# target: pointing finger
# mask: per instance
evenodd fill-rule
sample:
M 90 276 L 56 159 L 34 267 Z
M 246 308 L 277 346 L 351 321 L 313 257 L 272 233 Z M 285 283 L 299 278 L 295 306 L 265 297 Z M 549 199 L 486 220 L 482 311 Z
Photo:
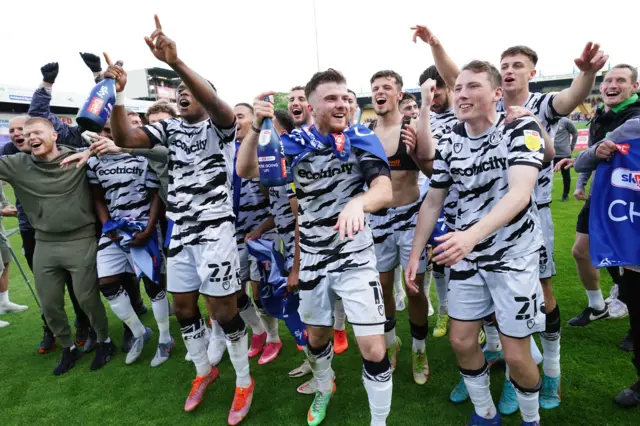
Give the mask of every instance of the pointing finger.
M 159 18 L 157 14 L 154 14 L 154 18 L 157 31 L 158 30 L 162 30 L 161 24 L 160 23 Z
M 110 59 L 109 55 L 105 52 L 103 52 L 103 55 L 108 66 L 112 66 L 113 64 L 111 60 Z

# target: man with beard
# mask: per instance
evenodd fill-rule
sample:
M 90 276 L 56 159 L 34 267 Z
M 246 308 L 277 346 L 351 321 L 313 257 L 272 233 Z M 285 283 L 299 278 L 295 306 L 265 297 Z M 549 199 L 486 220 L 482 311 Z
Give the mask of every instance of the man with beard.
M 333 357 L 330 333 L 333 322 L 333 307 L 336 297 L 341 297 L 353 327 L 363 359 L 363 382 L 369 398 L 372 426 L 384 425 L 390 410 L 392 390 L 391 367 L 384 344 L 384 303 L 376 269 L 372 235 L 365 214 L 385 208 L 391 202 L 392 190 L 389 178 L 390 172 L 384 151 L 377 137 L 363 126 L 346 128 L 349 109 L 346 81 L 339 72 L 330 69 L 315 74 L 305 88 L 305 95 L 309 102 L 308 110 L 316 124 L 283 137 L 285 152 L 291 164 L 299 203 L 300 291 L 300 318 L 307 324 L 308 340 L 306 351 L 319 388 L 307 415 L 308 424 L 314 426 L 322 423 L 331 398 L 336 389 L 332 376 L 331 362 Z M 256 105 L 255 130 L 259 129 L 264 118 L 273 116 L 273 104 L 264 101 Z
M 57 135 L 50 121 L 42 118 L 29 118 L 24 125 L 24 136 L 31 149 L 31 154 L 22 153 L 0 158 L 0 179 L 7 181 L 12 185 L 35 231 L 36 244 L 33 263 L 36 288 L 48 324 L 63 347 L 62 359 L 54 371 L 54 376 L 68 372 L 80 357 L 80 350 L 74 345 L 64 307 L 64 292 L 65 282 L 70 274 L 79 304 L 89 317 L 97 335 L 98 347 L 90 369 L 97 370 L 109 362 L 115 348 L 108 335 L 106 314 L 100 298 L 96 281 L 96 260 L 95 217 L 85 169 L 81 168 L 61 168 L 60 163 L 74 152 L 68 148 L 56 146 Z
M 90 321 L 86 314 L 82 311 L 73 291 L 73 286 L 71 280 L 71 275 L 66 278 L 66 284 L 76 317 L 75 321 L 76 331 L 74 344 L 83 348 L 86 352 L 90 352 L 93 348 L 95 344 L 95 333 L 90 330 Z M 23 247 L 23 253 L 32 272 L 34 271 L 33 258 L 36 245 L 35 230 L 31 225 L 27 216 L 17 196 L 16 203 L 18 221 Z M 30 117 L 22 116 L 11 118 L 9 125 L 10 138 L 12 143 L 4 146 L 2 156 L 18 154 L 19 152 L 31 153 L 31 147 L 26 141 L 24 135 L 24 123 Z M 43 337 L 39 347 L 39 353 L 44 354 L 51 352 L 55 348 L 56 342 L 54 334 L 47 324 L 44 313 L 41 314 L 43 322 Z

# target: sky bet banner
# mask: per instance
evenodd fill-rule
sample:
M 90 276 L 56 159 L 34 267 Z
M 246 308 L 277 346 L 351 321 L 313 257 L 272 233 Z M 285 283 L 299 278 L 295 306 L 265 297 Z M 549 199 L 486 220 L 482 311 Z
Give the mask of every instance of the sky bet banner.
M 596 268 L 601 268 L 609 266 L 635 266 L 640 265 L 640 132 L 634 132 L 636 138 L 619 141 L 614 140 L 618 148 L 618 152 L 614 154 L 611 160 L 599 164 L 596 173 L 592 189 L 589 228 L 591 261 Z M 613 133 L 606 138 L 612 139 Z

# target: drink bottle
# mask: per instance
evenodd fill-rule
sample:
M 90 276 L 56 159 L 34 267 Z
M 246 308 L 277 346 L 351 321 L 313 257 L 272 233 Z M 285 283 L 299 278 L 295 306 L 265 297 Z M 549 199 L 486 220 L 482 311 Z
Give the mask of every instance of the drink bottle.
M 269 187 L 282 186 L 287 183 L 287 166 L 282 142 L 273 124 L 273 120 L 269 118 L 265 118 L 262 123 L 261 130 L 259 137 L 257 150 L 260 182 L 262 186 Z M 268 97 L 264 100 L 268 101 Z
M 113 109 L 115 103 L 116 91 L 116 81 L 112 78 L 105 78 L 93 88 L 83 106 L 79 111 L 75 120 L 82 129 L 97 133 L 101 132 L 105 124 L 109 118 Z M 119 61 L 115 64 L 121 66 L 123 62 Z

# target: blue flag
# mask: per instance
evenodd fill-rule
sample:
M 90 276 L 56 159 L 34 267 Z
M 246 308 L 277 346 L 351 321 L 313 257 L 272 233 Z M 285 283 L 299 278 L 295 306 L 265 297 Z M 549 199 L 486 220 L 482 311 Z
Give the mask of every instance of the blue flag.
M 139 280 L 144 274 L 157 285 L 161 285 L 162 259 L 162 255 L 157 232 L 154 231 L 143 247 L 130 246 L 131 241 L 137 233 L 145 230 L 147 224 L 145 224 L 124 219 L 114 220 L 109 219 L 103 226 L 101 231 L 105 234 L 115 233 L 123 239 L 115 243 L 125 252 L 130 253 L 135 267 L 136 275 Z
M 322 135 L 314 125 L 295 130 L 289 134 L 283 134 L 281 137 L 286 154 L 295 157 L 290 167 L 295 167 L 307 154 L 325 149 L 330 146 L 337 158 L 344 162 L 348 161 L 352 147 L 366 151 L 384 161 L 388 166 L 388 160 L 383 147 L 380 141 L 373 131 L 362 125 L 358 124 L 348 128 L 340 133 L 333 133 L 326 136 Z
M 286 271 L 284 257 L 274 246 L 273 242 L 262 239 L 247 242 L 248 252 L 257 259 L 257 263 L 261 278 L 260 285 L 260 300 L 265 311 L 274 318 L 282 319 L 285 323 L 299 346 L 305 346 L 307 341 L 306 327 L 298 315 L 299 297 L 298 293 L 288 293 L 287 288 L 287 279 L 283 272 Z
M 640 245 L 638 241 L 640 234 L 640 137 L 619 141 L 615 140 L 617 129 L 605 139 L 616 142 L 618 150 L 609 161 L 603 162 L 598 165 L 592 189 L 589 225 L 590 249 L 591 261 L 596 268 L 611 266 L 640 266 Z

